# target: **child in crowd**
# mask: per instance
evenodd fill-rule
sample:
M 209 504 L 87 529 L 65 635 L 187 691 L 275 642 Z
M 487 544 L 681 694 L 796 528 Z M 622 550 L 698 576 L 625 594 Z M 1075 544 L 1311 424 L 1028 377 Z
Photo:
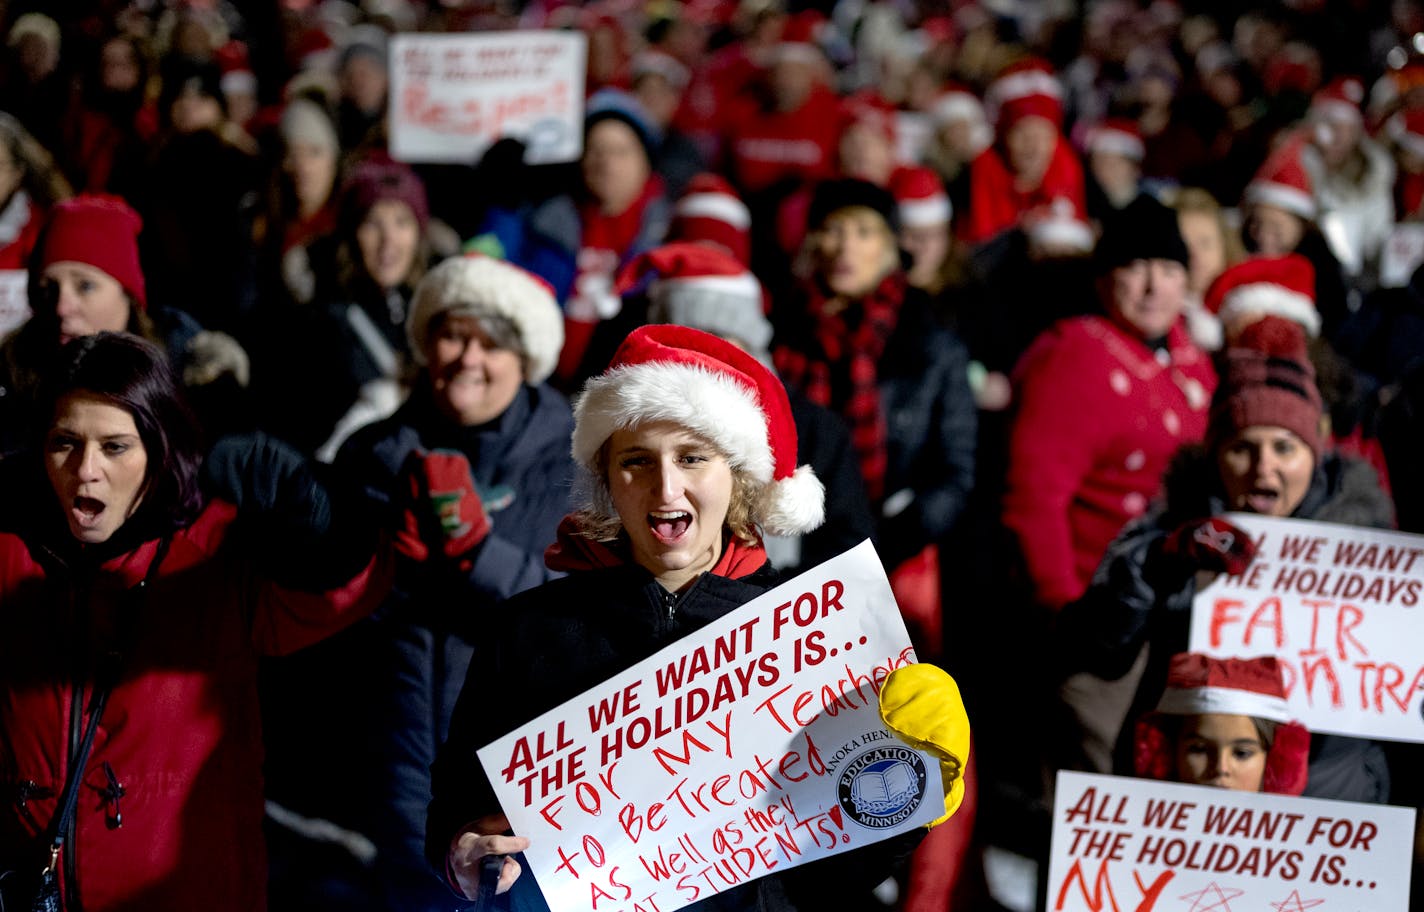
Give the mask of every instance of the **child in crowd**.
M 1306 788 L 1309 732 L 1290 717 L 1280 665 L 1275 657 L 1216 658 L 1197 653 L 1180 653 L 1171 659 L 1167 686 L 1155 711 L 1138 720 L 1133 762 L 1137 776 L 1238 790 L 1298 795 Z

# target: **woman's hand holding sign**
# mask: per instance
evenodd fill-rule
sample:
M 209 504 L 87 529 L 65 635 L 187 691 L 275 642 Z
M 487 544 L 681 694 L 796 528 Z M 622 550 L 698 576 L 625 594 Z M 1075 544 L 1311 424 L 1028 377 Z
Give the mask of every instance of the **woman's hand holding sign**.
M 490 893 L 501 894 L 508 891 L 521 874 L 521 866 L 510 855 L 526 850 L 530 843 L 529 838 L 502 834 L 509 831 L 508 821 L 502 813 L 480 818 L 463 828 L 452 841 L 447 859 L 448 874 L 451 881 L 467 899 L 485 899 Z M 495 880 L 492 892 L 485 874 L 487 867 L 491 869 L 489 879 Z M 496 873 L 493 868 L 493 859 L 503 859 Z

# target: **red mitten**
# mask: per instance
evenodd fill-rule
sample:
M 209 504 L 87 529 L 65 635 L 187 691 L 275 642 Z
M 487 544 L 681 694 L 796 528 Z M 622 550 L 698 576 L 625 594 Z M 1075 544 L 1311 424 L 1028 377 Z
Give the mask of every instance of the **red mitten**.
M 1184 523 L 1166 537 L 1162 546 L 1162 553 L 1196 569 L 1221 572 L 1234 576 L 1243 573 L 1256 554 L 1255 544 L 1245 531 L 1220 518 L 1214 517 Z
M 416 449 L 408 458 L 403 472 L 410 498 L 403 517 L 402 526 L 395 534 L 395 547 L 402 554 L 416 561 L 424 561 L 433 553 L 452 559 L 464 556 L 482 542 L 491 530 L 491 523 L 476 489 L 468 462 L 462 453 L 446 450 L 438 450 L 427 453 Z

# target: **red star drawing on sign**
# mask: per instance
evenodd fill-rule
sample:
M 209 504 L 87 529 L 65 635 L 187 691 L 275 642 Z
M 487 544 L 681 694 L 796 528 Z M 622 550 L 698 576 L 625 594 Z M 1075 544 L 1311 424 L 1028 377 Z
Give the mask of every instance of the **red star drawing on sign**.
M 1281 902 L 1269 904 L 1278 912 L 1302 912 L 1323 904 L 1325 899 L 1302 900 L 1297 889 L 1293 890 L 1291 894 Z
M 1213 881 L 1201 890 L 1178 898 L 1193 903 L 1187 912 L 1232 912 L 1229 901 L 1242 895 L 1244 891 L 1239 889 L 1231 888 L 1223 888 Z

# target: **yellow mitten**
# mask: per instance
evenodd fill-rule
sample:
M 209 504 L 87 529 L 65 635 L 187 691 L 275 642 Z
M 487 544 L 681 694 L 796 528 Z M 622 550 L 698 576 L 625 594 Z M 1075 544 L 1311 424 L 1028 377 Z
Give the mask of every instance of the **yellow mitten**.
M 927 752 L 939 758 L 945 796 L 945 814 L 928 825 L 932 828 L 949 819 L 959 807 L 964 795 L 965 786 L 963 775 L 970 751 L 970 724 L 957 684 L 947 672 L 933 664 L 921 663 L 898 668 L 888 676 L 879 694 L 880 715 L 887 729 L 910 746 Z

